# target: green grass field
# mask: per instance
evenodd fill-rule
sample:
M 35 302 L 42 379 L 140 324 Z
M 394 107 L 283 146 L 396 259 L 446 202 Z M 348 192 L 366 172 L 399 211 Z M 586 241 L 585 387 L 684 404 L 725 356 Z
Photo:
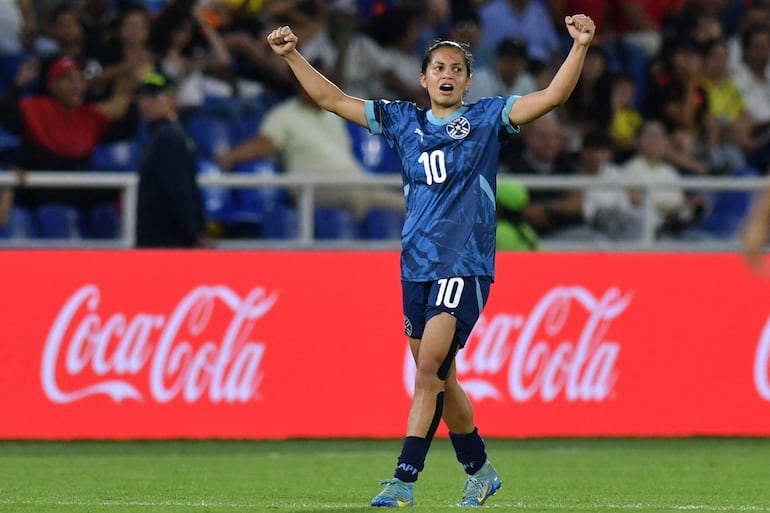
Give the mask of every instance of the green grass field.
M 0 512 L 113 512 L 287 512 L 372 511 L 367 502 L 381 489 L 377 480 L 391 476 L 400 445 L 399 441 L 350 440 L 300 441 L 279 442 L 223 441 L 116 442 L 0 442 Z M 491 458 L 504 480 L 503 488 L 483 506 L 491 510 L 579 512 L 636 511 L 770 512 L 770 439 L 684 439 L 579 439 L 487 440 Z M 416 489 L 416 511 L 453 511 L 465 478 L 446 439 L 436 439 Z

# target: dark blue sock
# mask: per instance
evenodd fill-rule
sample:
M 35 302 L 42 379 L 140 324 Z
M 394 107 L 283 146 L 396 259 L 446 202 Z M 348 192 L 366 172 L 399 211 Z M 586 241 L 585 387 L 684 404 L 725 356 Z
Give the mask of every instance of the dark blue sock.
M 473 432 L 466 434 L 461 434 L 449 433 L 450 439 L 455 450 L 457 459 L 462 465 L 468 475 L 473 475 L 483 466 L 487 458 L 484 441 L 478 433 L 478 428 L 474 428 Z
M 415 482 L 418 477 L 418 473 L 423 470 L 425 460 L 430 445 L 430 441 L 424 438 L 412 436 L 407 436 L 404 441 L 401 454 L 398 459 L 398 464 L 393 477 L 405 482 Z

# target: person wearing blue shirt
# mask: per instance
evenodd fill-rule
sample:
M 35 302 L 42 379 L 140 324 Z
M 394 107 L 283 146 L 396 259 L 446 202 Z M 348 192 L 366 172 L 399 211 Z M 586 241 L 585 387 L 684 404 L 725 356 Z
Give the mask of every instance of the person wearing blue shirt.
M 502 480 L 487 457 L 485 445 L 475 425 L 471 402 L 456 378 L 455 356 L 465 343 L 486 302 L 494 275 L 496 173 L 501 142 L 521 126 L 540 117 L 567 101 L 576 84 L 596 28 L 588 15 L 567 16 L 564 23 L 573 41 L 572 48 L 547 88 L 522 96 L 485 98 L 467 105 L 462 99 L 471 86 L 472 57 L 466 44 L 444 39 L 431 44 L 424 54 L 419 81 L 430 97 L 430 108 L 421 108 L 410 102 L 352 98 L 314 69 L 297 49 L 298 39 L 289 26 L 278 27 L 266 39 L 275 53 L 283 57 L 307 93 L 321 107 L 383 136 L 400 158 L 406 207 L 406 219 L 402 233 L 401 274 L 405 329 L 416 365 L 414 389 L 405 438 L 393 478 L 382 481 L 384 489 L 370 501 L 372 506 L 397 507 L 414 506 L 414 486 L 440 421 L 445 421 L 457 458 L 467 473 L 459 506 L 480 506 L 501 487 Z

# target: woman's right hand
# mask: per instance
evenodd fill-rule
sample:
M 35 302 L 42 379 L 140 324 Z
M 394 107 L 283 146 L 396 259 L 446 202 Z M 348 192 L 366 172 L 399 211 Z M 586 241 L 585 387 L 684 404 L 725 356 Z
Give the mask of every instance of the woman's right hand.
M 282 26 L 274 30 L 267 36 L 267 40 L 270 46 L 275 53 L 281 56 L 285 56 L 291 52 L 294 51 L 298 42 L 298 38 L 292 31 L 290 27 L 286 26 Z

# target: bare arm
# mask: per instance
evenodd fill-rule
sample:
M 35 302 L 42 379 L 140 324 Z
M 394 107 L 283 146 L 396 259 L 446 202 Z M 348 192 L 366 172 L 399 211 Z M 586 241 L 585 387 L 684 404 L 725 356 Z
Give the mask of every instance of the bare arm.
M 523 96 L 515 102 L 509 115 L 509 119 L 513 125 L 525 124 L 538 118 L 566 102 L 574 89 L 580 76 L 588 47 L 592 41 L 595 29 L 594 24 L 590 17 L 581 14 L 565 17 L 565 23 L 570 35 L 574 41 L 571 50 L 548 86 L 544 89 Z
M 309 64 L 296 48 L 298 38 L 289 27 L 285 26 L 272 31 L 268 36 L 267 40 L 274 52 L 284 58 L 303 88 L 308 94 L 321 108 L 334 113 L 348 120 L 368 128 L 366 117 L 364 100 L 347 95 L 340 89 Z
M 222 170 L 228 171 L 236 164 L 247 161 L 274 155 L 277 151 L 277 149 L 271 140 L 262 135 L 258 135 L 237 145 L 229 151 L 217 157 L 217 163 Z
M 749 262 L 755 268 L 759 268 L 759 256 L 763 247 L 767 243 L 770 230 L 770 189 L 767 189 L 754 205 L 749 214 L 741 232 L 741 242 L 743 251 Z

